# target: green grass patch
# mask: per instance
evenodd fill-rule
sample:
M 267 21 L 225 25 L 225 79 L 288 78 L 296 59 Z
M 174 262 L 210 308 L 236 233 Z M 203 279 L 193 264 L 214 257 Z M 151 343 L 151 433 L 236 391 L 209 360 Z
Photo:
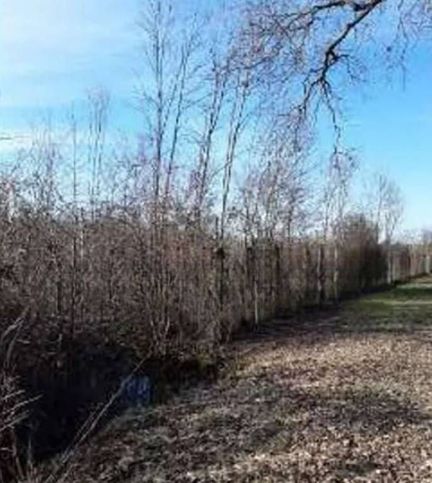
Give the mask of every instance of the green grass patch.
M 398 286 L 390 290 L 365 296 L 345 303 L 343 307 L 344 315 L 351 321 L 350 328 L 356 330 L 400 331 L 407 330 L 411 331 L 432 326 L 432 277 L 427 277 L 410 283 Z

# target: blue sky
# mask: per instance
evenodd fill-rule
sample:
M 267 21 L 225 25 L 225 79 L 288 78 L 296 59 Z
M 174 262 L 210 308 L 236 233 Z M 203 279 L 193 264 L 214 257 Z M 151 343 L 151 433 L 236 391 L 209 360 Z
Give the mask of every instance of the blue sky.
M 54 113 L 83 98 L 87 89 L 102 86 L 114 93 L 116 104 L 122 104 L 128 99 L 136 81 L 133 69 L 137 67 L 139 45 L 136 24 L 140 0 L 0 0 L 0 62 L 2 67 L 0 71 L 0 130 L 25 129 L 35 115 L 50 110 Z
M 136 24 L 141 0 L 0 0 L 0 135 L 25 135 L 31 122 L 49 110 L 54 114 L 63 112 L 71 103 L 80 101 L 88 88 L 103 86 L 111 92 L 118 126 L 138 131 L 138 117 L 130 107 L 133 89 L 136 84 L 136 71 L 140 70 L 139 40 Z M 414 54 L 408 64 L 408 73 L 405 86 L 399 77 L 390 82 L 385 80 L 371 82 L 362 89 L 362 93 L 350 92 L 346 100 L 346 139 L 350 146 L 356 148 L 367 171 L 383 170 L 396 180 L 404 192 L 406 207 L 404 227 L 417 228 L 432 225 L 429 213 L 432 187 L 432 65 L 429 50 L 425 45 Z M 186 10 L 192 0 L 181 2 Z M 2 142 L 0 149 L 7 149 L 7 143 Z
M 347 117 L 346 138 L 350 145 L 357 149 L 362 163 L 368 172 L 381 170 L 394 179 L 402 189 L 406 203 L 404 217 L 404 228 L 413 229 L 432 226 L 431 209 L 432 195 L 432 51 L 429 46 L 423 45 L 412 55 L 407 63 L 407 74 L 405 80 L 399 75 L 395 75 L 392 80 L 382 79 L 363 87 L 363 94 L 351 94 L 347 100 Z

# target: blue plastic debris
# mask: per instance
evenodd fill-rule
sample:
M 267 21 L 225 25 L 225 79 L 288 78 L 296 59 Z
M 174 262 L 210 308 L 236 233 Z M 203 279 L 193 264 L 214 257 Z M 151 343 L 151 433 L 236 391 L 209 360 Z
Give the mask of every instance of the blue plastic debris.
M 134 376 L 128 380 L 124 387 L 122 395 L 122 399 L 128 407 L 144 406 L 148 406 L 151 402 L 151 379 L 147 376 Z

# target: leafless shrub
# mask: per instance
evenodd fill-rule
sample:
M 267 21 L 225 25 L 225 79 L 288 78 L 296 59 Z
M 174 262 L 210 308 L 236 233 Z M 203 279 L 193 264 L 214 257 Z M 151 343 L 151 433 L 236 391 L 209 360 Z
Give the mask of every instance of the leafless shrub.
M 19 319 L 3 330 L 0 340 L 0 458 L 0 481 L 10 481 L 16 479 L 23 478 L 26 470 L 21 449 L 18 443 L 16 430 L 18 426 L 27 415 L 27 407 L 29 402 L 26 398 L 24 391 L 19 386 L 19 382 L 15 372 L 16 366 L 14 353 L 18 337 L 20 336 L 23 320 Z

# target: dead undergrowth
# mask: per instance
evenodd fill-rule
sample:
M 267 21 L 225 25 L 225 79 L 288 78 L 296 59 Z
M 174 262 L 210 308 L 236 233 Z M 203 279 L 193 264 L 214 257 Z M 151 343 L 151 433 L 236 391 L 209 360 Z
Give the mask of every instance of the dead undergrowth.
M 275 321 L 262 327 L 258 333 L 246 340 L 234 342 L 229 349 L 237 361 L 235 370 L 215 384 L 197 387 L 181 393 L 166 404 L 141 412 L 130 412 L 117 420 L 76 453 L 63 482 L 288 482 L 342 482 L 346 481 L 399 482 L 432 482 L 432 278 L 425 278 L 414 283 L 345 303 L 338 312 L 316 313 L 297 321 Z

